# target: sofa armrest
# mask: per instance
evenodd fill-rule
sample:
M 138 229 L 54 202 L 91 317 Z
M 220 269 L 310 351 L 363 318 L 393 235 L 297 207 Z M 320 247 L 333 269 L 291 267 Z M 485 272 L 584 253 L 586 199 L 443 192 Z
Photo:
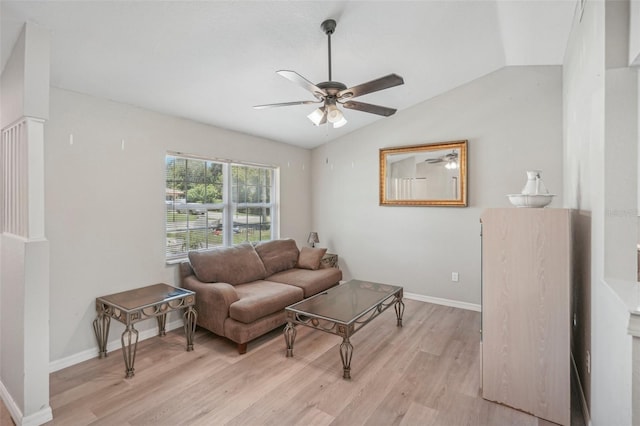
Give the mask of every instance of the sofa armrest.
M 182 261 L 179 266 L 180 280 L 182 281 L 187 277 L 191 275 L 194 275 L 194 272 L 189 261 Z
M 198 280 L 195 275 L 190 275 L 182 280 L 182 287 L 196 292 L 196 302 L 195 306 L 197 311 L 198 325 L 199 325 L 219 335 L 224 336 L 224 322 L 229 316 L 229 308 L 232 303 L 236 302 L 239 298 L 234 287 L 227 283 L 204 283 Z

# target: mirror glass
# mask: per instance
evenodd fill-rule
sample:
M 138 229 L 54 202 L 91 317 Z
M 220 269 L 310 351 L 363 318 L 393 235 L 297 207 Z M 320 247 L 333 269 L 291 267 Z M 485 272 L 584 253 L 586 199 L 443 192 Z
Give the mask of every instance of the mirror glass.
M 467 206 L 467 184 L 466 180 L 467 172 L 467 140 L 459 141 L 380 149 L 380 205 L 433 206 Z

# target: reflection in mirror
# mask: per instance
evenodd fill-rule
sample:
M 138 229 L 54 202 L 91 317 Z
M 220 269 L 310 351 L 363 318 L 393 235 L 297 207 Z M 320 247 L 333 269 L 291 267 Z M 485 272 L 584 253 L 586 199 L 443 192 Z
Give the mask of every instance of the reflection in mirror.
M 460 141 L 380 149 L 380 205 L 425 205 L 448 206 L 466 206 L 466 173 L 467 141 Z

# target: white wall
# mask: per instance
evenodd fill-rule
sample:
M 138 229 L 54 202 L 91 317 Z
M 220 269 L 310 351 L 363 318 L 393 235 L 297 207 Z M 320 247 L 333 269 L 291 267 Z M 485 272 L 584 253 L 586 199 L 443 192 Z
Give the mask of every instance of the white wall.
M 2 362 L 0 366 L 0 376 L 3 386 L 9 395 L 2 395 L 6 398 L 10 397 L 18 408 L 22 411 L 25 402 L 24 395 L 25 386 L 24 385 L 25 358 L 24 348 L 25 338 L 24 334 L 25 296 L 22 285 L 15 285 L 24 283 L 25 249 L 24 239 L 17 237 L 3 235 L 0 239 L 2 243 L 0 262 L 2 266 L 0 273 L 0 295 L 3 302 L 0 311 L 0 319 L 2 343 L 0 350 Z M 11 401 L 5 405 L 10 406 Z M 9 285 L 10 281 L 14 285 Z
M 310 151 L 282 144 L 59 89 L 51 89 L 51 116 L 46 128 L 46 226 L 51 248 L 51 342 L 50 358 L 53 362 L 82 353 L 97 353 L 97 346 L 91 324 L 95 316 L 95 297 L 159 282 L 178 285 L 177 265 L 165 265 L 164 243 L 165 207 L 165 155 L 168 150 L 212 157 L 272 164 L 280 167 L 281 237 L 292 237 L 303 245 L 311 228 L 310 167 Z M 112 321 L 110 339 L 118 341 L 123 328 L 119 323 Z M 135 327 L 144 330 L 155 327 L 155 322 L 147 321 Z
M 606 11 L 606 21 L 605 54 L 606 62 L 605 85 L 605 264 L 605 277 L 631 281 L 637 281 L 637 270 L 636 266 L 637 250 L 636 236 L 637 232 L 637 195 L 638 181 L 637 177 L 638 115 L 638 102 L 637 69 L 628 67 L 628 55 L 630 40 L 630 0 L 607 2 Z
M 562 92 L 560 67 L 507 67 L 343 137 L 313 150 L 313 223 L 320 236 L 321 245 L 338 254 L 345 279 L 356 278 L 402 285 L 406 292 L 480 305 L 480 214 L 485 208 L 510 206 L 505 194 L 520 193 L 526 181 L 526 170 L 539 169 L 549 191 L 558 195 L 550 207 L 562 206 Z M 391 207 L 378 205 L 379 148 L 456 140 L 468 139 L 468 165 L 469 207 Z M 451 272 L 460 272 L 460 283 L 451 283 Z
M 25 31 L 22 31 L 12 50 L 10 58 L 2 71 L 2 78 L 0 82 L 1 103 L 0 114 L 0 128 L 4 128 L 23 116 L 24 110 L 25 59 L 26 39 Z
M 638 118 L 638 79 L 636 70 L 625 67 L 623 68 L 607 69 L 605 76 L 605 136 L 606 140 L 605 159 L 605 277 L 637 282 L 637 172 Z
M 630 5 L 630 22 L 629 45 L 628 63 L 636 66 L 640 66 L 640 0 L 631 0 Z
M 25 30 L 21 33 L 12 50 L 11 57 L 7 62 L 2 72 L 4 78 L 0 84 L 0 93 L 2 93 L 2 103 L 0 125 L 4 128 L 23 116 L 40 118 L 44 119 L 48 118 L 49 90 L 49 81 L 50 43 L 48 31 L 36 25 L 30 23 L 25 25 Z
M 591 317 L 586 319 L 591 324 L 578 326 L 591 328 L 591 341 L 576 349 L 575 358 L 590 406 L 590 416 L 593 425 L 631 425 L 632 400 L 631 388 L 632 368 L 631 338 L 627 333 L 629 317 L 628 297 L 621 295 L 611 283 L 616 276 L 631 278 L 629 285 L 635 286 L 634 270 L 635 240 L 637 229 L 635 214 L 637 187 L 637 98 L 637 82 L 632 71 L 626 68 L 629 11 L 627 1 L 587 1 L 581 19 L 578 13 L 575 17 L 565 56 L 563 80 L 564 86 L 564 130 L 565 206 L 584 211 L 591 216 L 591 271 L 589 294 Z M 586 352 L 591 349 L 590 373 L 586 367 Z
M 578 7 L 573 23 L 564 60 L 563 70 L 564 144 L 564 180 L 565 206 L 582 212 L 582 217 L 591 219 L 586 225 L 591 233 L 591 264 L 590 279 L 577 283 L 573 290 L 575 298 L 588 306 L 574 307 L 574 312 L 578 314 L 577 325 L 574 329 L 574 342 L 578 342 L 573 354 L 588 408 L 591 404 L 591 374 L 586 362 L 591 355 L 591 333 L 592 315 L 591 302 L 594 293 L 591 287 L 596 287 L 603 274 L 603 264 L 604 248 L 603 200 L 604 136 L 604 2 L 586 2 L 582 18 Z M 592 366 L 598 359 L 591 359 Z

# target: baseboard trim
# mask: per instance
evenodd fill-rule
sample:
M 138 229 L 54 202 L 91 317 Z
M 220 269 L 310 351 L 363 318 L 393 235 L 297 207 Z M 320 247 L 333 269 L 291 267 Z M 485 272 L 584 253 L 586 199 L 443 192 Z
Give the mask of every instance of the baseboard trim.
M 408 299 L 441 305 L 474 311 L 481 312 L 481 305 L 453 300 L 422 295 L 413 293 L 404 292 L 404 297 Z
M 71 355 L 67 357 L 50 362 L 49 367 L 49 372 L 54 372 L 74 365 L 87 360 L 95 358 L 98 355 L 98 351 L 97 347 Z M 158 335 L 157 328 L 153 327 L 143 331 L 139 332 L 139 341 L 141 341 Z M 165 330 L 168 331 L 183 327 L 183 319 L 179 319 L 166 324 Z M 107 353 L 121 348 L 121 342 L 119 338 L 108 342 L 107 345 Z
M 571 355 L 571 362 L 575 378 L 577 382 L 577 387 L 578 393 L 580 400 L 580 406 L 582 411 L 586 426 L 591 426 L 591 421 L 587 403 L 583 390 L 579 374 L 578 373 L 577 366 L 572 352 Z
M 0 383 L 0 396 L 2 400 L 7 408 L 13 420 L 17 424 L 22 424 L 18 421 L 22 419 L 22 413 L 1 380 Z
M 35 413 L 25 417 L 23 417 L 21 423 L 17 423 L 18 425 L 23 426 L 37 426 L 42 425 L 48 422 L 53 419 L 52 410 L 50 406 L 48 406 L 44 409 L 42 409 Z
M 7 408 L 14 422 L 20 426 L 36 426 L 41 425 L 53 419 L 51 407 L 48 405 L 37 412 L 25 417 L 24 417 L 22 412 L 13 399 L 11 395 L 4 385 L 2 381 L 0 381 L 0 397 Z

